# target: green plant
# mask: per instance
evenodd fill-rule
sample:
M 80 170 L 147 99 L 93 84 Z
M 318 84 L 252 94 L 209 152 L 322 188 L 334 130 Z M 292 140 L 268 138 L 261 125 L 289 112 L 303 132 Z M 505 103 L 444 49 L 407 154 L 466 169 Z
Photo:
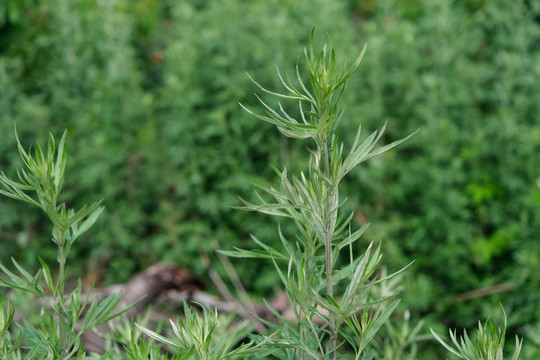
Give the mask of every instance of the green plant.
M 284 69 L 293 69 L 298 52 L 307 41 L 306 28 L 316 24 L 321 33 L 340 34 L 332 40 L 344 58 L 354 57 L 362 41 L 370 47 L 341 100 L 349 114 L 361 114 L 363 129 L 375 129 L 383 118 L 392 123 L 381 140 L 390 142 L 420 127 L 419 141 L 405 143 L 401 150 L 367 162 L 361 171 L 352 172 L 340 186 L 359 226 L 372 221 L 363 243 L 382 238 L 386 265 L 397 269 L 416 259 L 400 304 L 414 315 L 430 313 L 434 323 L 443 321 L 453 328 L 475 328 L 477 316 L 487 316 L 500 301 L 513 308 L 508 333 L 538 321 L 540 303 L 537 230 L 540 225 L 538 177 L 538 123 L 540 83 L 531 80 L 538 72 L 539 2 L 522 0 L 462 1 L 353 1 L 299 0 L 116 1 L 0 0 L 0 13 L 8 20 L 0 28 L 0 134 L 9 134 L 15 120 L 22 143 L 69 128 L 70 163 L 77 169 L 66 180 L 63 193 L 74 209 L 92 201 L 95 193 L 115 204 L 70 254 L 72 275 L 88 274 L 107 284 L 126 281 L 132 274 L 160 259 L 173 260 L 203 275 L 204 267 L 194 260 L 202 249 L 212 256 L 211 239 L 245 248 L 251 246 L 249 232 L 266 243 L 280 246 L 273 232 L 277 219 L 228 211 L 238 194 L 247 199 L 251 182 L 277 187 L 268 164 L 286 164 L 289 173 L 298 173 L 305 143 L 271 135 L 272 128 L 258 125 L 236 102 L 261 113 L 245 72 L 270 89 L 280 85 L 268 58 Z M 37 252 L 48 263 L 55 261 L 55 250 L 41 245 L 48 241 L 48 220 L 21 202 L 0 201 L 0 259 L 7 264 L 11 255 L 26 269 L 33 269 Z M 247 260 L 237 262 L 247 289 L 254 297 L 269 296 L 278 277 L 268 261 L 256 275 L 246 269 Z M 19 165 L 14 137 L 6 137 L 0 144 L 0 168 L 11 177 Z M 512 282 L 517 289 L 459 303 L 450 300 L 455 296 L 471 290 Z M 339 136 L 346 145 L 353 142 L 358 122 L 343 121 Z M 294 230 L 285 222 L 281 230 L 289 238 Z M 424 350 L 418 357 L 429 358 Z
M 512 309 L 508 334 L 539 322 L 540 268 L 537 230 L 540 226 L 538 150 L 540 101 L 540 82 L 530 81 L 538 72 L 539 2 L 522 0 L 462 1 L 352 1 L 300 0 L 115 1 L 9 0 L 0 2 L 0 134 L 9 134 L 15 120 L 22 143 L 69 128 L 70 163 L 76 170 L 66 179 L 63 195 L 74 209 L 91 202 L 97 193 L 113 204 L 70 253 L 70 275 L 89 275 L 106 284 L 126 281 L 132 274 L 160 259 L 173 260 L 203 275 L 204 269 L 196 259 L 200 251 L 213 252 L 210 240 L 217 239 L 223 244 L 250 247 L 249 232 L 268 245 L 279 246 L 279 238 L 273 235 L 277 218 L 228 211 L 237 194 L 247 199 L 250 181 L 276 187 L 269 164 L 285 164 L 289 173 L 299 173 L 305 143 L 271 135 L 272 127 L 261 126 L 235 103 L 239 100 L 252 111 L 261 113 L 244 71 L 270 89 L 280 84 L 267 60 L 271 58 L 283 69 L 293 69 L 299 51 L 307 40 L 306 28 L 316 24 L 321 33 L 336 34 L 333 45 L 346 57 L 356 55 L 360 41 L 370 46 L 355 76 L 350 78 L 341 101 L 348 114 L 360 114 L 363 129 L 375 129 L 383 118 L 392 124 L 380 140 L 390 142 L 420 127 L 418 141 L 404 143 L 400 151 L 377 157 L 340 183 L 340 193 L 348 195 L 347 207 L 355 211 L 353 226 L 372 222 L 361 243 L 385 238 L 382 248 L 388 268 L 398 269 L 415 257 L 416 265 L 408 273 L 400 307 L 410 309 L 412 317 L 429 313 L 427 327 L 443 322 L 452 328 L 476 328 L 476 317 L 489 315 L 501 300 Z M 12 256 L 25 269 L 37 270 L 36 253 L 50 265 L 57 255 L 52 245 L 48 247 L 48 219 L 22 202 L 0 201 L 0 259 L 6 265 Z M 270 260 L 256 272 L 248 271 L 249 260 L 236 263 L 251 296 L 270 296 L 278 277 Z M 19 164 L 14 137 L 6 136 L 0 143 L 0 168 L 11 178 Z M 515 290 L 457 303 L 451 300 L 463 292 L 513 282 Z M 353 142 L 358 122 L 342 121 L 339 136 L 346 145 Z M 441 359 L 441 347 L 423 342 L 418 359 Z M 281 230 L 287 238 L 294 239 L 293 226 L 283 222 Z
M 400 10 L 401 1 L 375 2 L 369 14 L 362 13 L 362 32 L 370 48 L 359 70 L 362 83 L 350 82 L 349 90 L 362 101 L 346 106 L 350 111 L 364 114 L 366 126 L 371 126 L 384 117 L 396 124 L 385 135 L 392 139 L 421 126 L 419 141 L 406 143 L 402 150 L 370 164 L 363 172 L 354 172 L 346 186 L 360 183 L 365 191 L 360 197 L 351 186 L 353 207 L 374 224 L 368 237 L 389 239 L 382 245 L 388 265 L 394 268 L 406 264 L 413 255 L 417 263 L 407 279 L 407 291 L 403 293 L 402 304 L 414 314 L 429 314 L 427 328 L 441 322 L 452 328 L 476 328 L 478 317 L 485 318 L 496 310 L 500 301 L 510 309 L 508 335 L 519 331 L 523 325 L 535 323 L 539 317 L 538 246 L 536 231 L 540 218 L 535 197 L 539 175 L 537 142 L 530 140 L 539 136 L 537 124 L 539 84 L 527 81 L 530 67 L 539 62 L 539 54 L 529 51 L 536 45 L 535 36 L 540 29 L 538 4 L 525 1 L 461 1 L 456 3 L 413 1 L 406 3 L 420 6 L 421 11 L 412 16 Z M 496 293 L 461 302 L 452 301 L 459 294 L 508 282 L 515 284 L 515 290 Z M 442 358 L 430 352 L 443 350 L 424 343 L 420 359 Z
M 491 320 L 487 320 L 483 327 L 479 321 L 479 329 L 476 341 L 471 341 L 465 329 L 463 336 L 457 337 L 457 331 L 453 332 L 449 329 L 450 337 L 454 347 L 446 343 L 435 331 L 431 331 L 436 340 L 443 345 L 446 349 L 459 358 L 466 360 L 504 360 L 503 354 L 507 324 L 506 314 L 503 309 L 504 319 L 503 328 L 496 329 Z M 522 347 L 522 342 L 516 334 L 516 348 L 511 360 L 517 360 Z
M 407 310 L 403 313 L 403 317 L 391 319 L 385 323 L 385 327 L 377 337 L 380 342 L 376 344 L 376 348 L 379 358 L 387 360 L 416 360 L 419 353 L 418 348 L 418 343 L 423 340 L 427 340 L 427 336 L 418 334 L 423 327 L 423 321 L 419 321 L 416 325 L 411 326 L 411 312 Z
M 262 249 L 226 251 L 222 253 L 231 256 L 272 260 L 283 284 L 296 317 L 294 322 L 274 313 L 283 322 L 278 325 L 267 323 L 276 332 L 261 336 L 268 347 L 277 349 L 275 355 L 283 358 L 314 359 L 336 359 L 344 343 L 337 340 L 340 335 L 354 350 L 356 359 L 370 356 L 367 346 L 398 304 L 397 299 L 388 306 L 383 306 L 384 298 L 376 299 L 372 297 L 372 287 L 396 275 L 395 273 L 379 280 L 374 279 L 381 258 L 380 247 L 369 246 L 362 256 L 353 256 L 353 245 L 363 234 L 368 225 L 352 232 L 350 223 L 354 214 L 343 215 L 339 210 L 344 203 L 339 194 L 339 184 L 346 175 L 359 164 L 405 141 L 408 137 L 379 148 L 374 148 L 385 130 L 374 132 L 360 143 L 360 127 L 349 153 L 345 155 L 336 131 L 343 114 L 340 101 L 347 82 L 360 63 L 365 47 L 352 66 L 339 70 L 333 48 L 327 44 L 318 54 L 313 50 L 313 32 L 305 54 L 311 90 L 307 87 L 297 66 L 295 83 L 278 72 L 278 76 L 287 93 L 283 94 L 268 90 L 253 80 L 262 91 L 279 99 L 296 100 L 300 104 L 298 117 L 289 114 L 279 102 L 276 110 L 259 98 L 266 111 L 264 116 L 243 107 L 252 115 L 276 126 L 281 133 L 291 138 L 312 140 L 314 147 L 311 151 L 307 173 L 289 177 L 287 170 L 277 171 L 280 181 L 280 188 L 257 186 L 274 201 L 268 201 L 258 194 L 260 205 L 243 200 L 242 210 L 255 211 L 291 219 L 296 226 L 297 232 L 294 241 L 289 241 L 279 230 L 279 237 L 283 246 L 279 249 L 253 238 Z M 348 264 L 340 267 L 340 251 L 348 248 Z M 279 262 L 287 263 L 284 271 Z
M 377 358 L 387 360 L 415 360 L 421 352 L 419 348 L 419 343 L 433 338 L 428 334 L 420 334 L 424 323 L 423 319 L 415 323 L 410 311 L 406 310 L 402 312 L 397 309 L 377 334 L 374 344 L 374 347 L 377 353 Z M 397 293 L 401 293 L 406 288 L 403 280 L 404 272 L 380 284 L 381 285 L 373 290 L 378 298 L 385 298 Z M 384 265 L 380 272 L 380 277 L 386 277 L 387 271 Z
M 23 348 L 31 348 L 25 355 L 26 359 L 81 359 L 84 355 L 81 337 L 83 333 L 118 316 L 129 309 L 115 310 L 120 301 L 120 294 L 113 294 L 101 301 L 96 298 L 90 301 L 90 292 L 85 299 L 81 297 L 82 285 L 80 279 L 77 286 L 70 294 L 65 294 L 66 270 L 67 258 L 74 242 L 94 224 L 103 210 L 99 201 L 76 211 L 67 207 L 65 203 L 59 203 L 59 198 L 63 183 L 67 159 L 66 132 L 64 132 L 57 149 L 52 133 L 45 152 L 39 144 L 25 152 L 16 134 L 18 149 L 25 168 L 17 171 L 18 181 L 10 179 L 1 171 L 0 182 L 4 189 L 0 189 L 0 194 L 37 206 L 46 213 L 53 226 L 52 233 L 52 240 L 57 246 L 58 273 L 55 279 L 47 263 L 39 258 L 40 268 L 33 276 L 13 259 L 13 264 L 20 274 L 19 276 L 0 263 L 0 268 L 9 280 L 0 278 L 0 286 L 16 289 L 35 295 L 43 304 L 41 311 L 41 323 L 36 327 L 26 320 L 21 328 L 21 336 L 18 340 Z M 7 302 L 6 310 L 2 304 L 1 327 L 2 334 L 6 334 L 13 318 L 12 306 Z M 9 348 L 10 336 L 2 337 L 2 350 L 5 356 L 16 358 L 20 355 L 16 346 Z
M 8 298 L 0 294 L 0 355 L 2 359 L 10 359 L 11 357 L 18 349 L 20 337 L 13 341 L 12 336 L 10 332 L 10 327 L 12 323 L 15 310 L 13 305 Z
M 184 303 L 184 313 L 185 319 L 179 319 L 177 325 L 171 320 L 170 322 L 174 336 L 165 337 L 149 329 L 138 324 L 135 324 L 137 328 L 151 338 L 169 346 L 171 350 L 179 353 L 174 359 L 220 360 L 229 358 L 244 359 L 247 355 L 252 354 L 258 350 L 253 341 L 248 343 L 241 343 L 241 340 L 247 336 L 251 331 L 251 326 L 245 323 L 241 323 L 236 325 L 232 324 L 233 317 L 219 316 L 216 310 L 212 311 L 208 311 L 204 306 L 200 306 L 203 314 L 199 315 L 196 310 Z

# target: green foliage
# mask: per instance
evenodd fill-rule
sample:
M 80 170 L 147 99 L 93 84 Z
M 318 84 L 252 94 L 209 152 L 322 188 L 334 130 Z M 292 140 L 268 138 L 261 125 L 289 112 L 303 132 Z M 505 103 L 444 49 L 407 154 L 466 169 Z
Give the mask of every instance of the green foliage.
M 13 341 L 12 336 L 10 331 L 10 327 L 12 323 L 15 312 L 14 306 L 6 296 L 6 298 L 0 294 L 0 354 L 3 359 L 9 359 L 16 355 L 20 341 L 20 336 Z
M 232 324 L 233 317 L 218 316 L 217 310 L 212 311 L 208 311 L 204 306 L 200 306 L 203 314 L 199 315 L 196 310 L 191 308 L 185 302 L 184 307 L 184 319 L 179 319 L 176 325 L 171 319 L 170 322 L 174 336 L 166 337 L 159 334 L 136 323 L 138 329 L 151 338 L 171 347 L 173 350 L 179 352 L 177 356 L 173 358 L 178 360 L 187 359 L 207 360 L 240 359 L 244 359 L 247 355 L 252 354 L 257 351 L 257 346 L 253 346 L 254 342 L 237 344 L 251 332 L 251 326 L 248 324 Z
M 65 131 L 58 146 L 58 153 L 55 160 L 55 142 L 51 133 L 45 155 L 39 144 L 35 146 L 33 156 L 31 150 L 26 152 L 21 145 L 17 136 L 17 142 L 19 153 L 26 168 L 16 172 L 20 182 L 11 180 L 1 171 L 0 176 L 0 183 L 6 190 L 0 190 L 2 195 L 34 205 L 40 208 L 46 213 L 53 225 L 52 241 L 59 246 L 59 255 L 58 260 L 61 267 L 61 275 L 63 275 L 65 261 L 74 241 L 94 224 L 104 208 L 100 206 L 101 201 L 96 202 L 88 207 L 84 205 L 80 210 L 67 209 L 65 203 L 58 204 L 58 200 L 64 181 L 64 177 L 67 155 L 65 139 L 66 133 Z M 25 193 L 29 191 L 36 192 L 37 200 Z M 63 284 L 65 278 L 61 277 L 59 285 Z M 15 265 L 20 268 L 14 260 Z
M 413 319 L 409 310 L 404 311 L 394 311 L 390 319 L 384 323 L 384 325 L 377 334 L 374 340 L 373 345 L 376 351 L 377 359 L 394 360 L 413 360 L 419 358 L 421 344 L 427 340 L 432 340 L 432 336 L 427 334 L 422 334 L 424 320 Z M 403 272 L 382 283 L 374 289 L 375 296 L 379 298 L 384 298 L 398 293 L 402 293 L 405 289 L 404 277 L 407 273 Z M 387 271 L 384 266 L 380 271 L 380 278 L 387 278 Z
M 302 144 L 270 135 L 270 128 L 259 125 L 237 105 L 238 101 L 257 114 L 264 114 L 264 107 L 251 96 L 254 87 L 244 73 L 273 90 L 281 86 L 271 63 L 294 75 L 297 56 L 314 24 L 320 33 L 332 34 L 334 45 L 352 65 L 364 42 L 369 46 L 357 76 L 350 78 L 341 102 L 354 119 L 342 121 L 338 133 L 346 146 L 353 144 L 360 119 L 364 128 L 379 128 L 385 118 L 392 124 L 380 140 L 389 143 L 421 127 L 417 141 L 404 144 L 401 151 L 369 160 L 360 172 L 350 172 L 341 185 L 359 227 L 373 221 L 359 247 L 384 238 L 385 264 L 396 269 L 416 259 L 398 310 L 409 309 L 413 317 L 429 314 L 428 325 L 442 321 L 452 328 L 473 328 L 478 314 L 489 315 L 501 300 L 509 311 L 509 332 L 522 331 L 524 325 L 534 326 L 540 318 L 540 270 L 538 237 L 539 217 L 538 122 L 540 87 L 538 83 L 540 9 L 536 1 L 457 1 L 289 0 L 251 1 L 229 0 L 190 1 L 120 0 L 112 1 L 0 0 L 0 134 L 10 134 L 15 121 L 22 144 L 69 129 L 70 166 L 77 168 L 65 182 L 63 194 L 70 208 L 79 209 L 98 193 L 107 200 L 108 216 L 95 223 L 91 237 L 84 233 L 70 252 L 72 276 L 89 274 L 107 283 L 123 281 L 139 269 L 160 260 L 172 260 L 202 275 L 205 269 L 196 259 L 201 251 L 211 253 L 216 239 L 223 246 L 252 247 L 251 232 L 265 243 L 280 244 L 272 234 L 278 221 L 229 211 L 238 194 L 246 199 L 252 181 L 271 188 L 279 186 L 267 164 L 286 165 L 290 173 L 296 173 L 304 159 Z M 48 264 L 56 260 L 56 244 L 49 241 L 49 224 L 37 208 L 29 209 L 25 203 L 2 201 L 0 205 L 0 259 L 6 265 L 12 257 L 33 275 L 40 267 L 36 253 Z M 248 290 L 259 296 L 269 295 L 278 279 L 270 263 L 254 275 L 247 260 L 236 263 Z M 16 169 L 24 165 L 16 152 L 16 138 L 6 135 L 0 143 L 0 167 L 10 179 L 17 179 Z M 451 299 L 463 292 L 507 282 L 515 283 L 515 290 L 459 304 Z M 284 110 L 293 116 L 300 110 L 284 102 Z M 284 223 L 281 231 L 289 239 L 294 230 Z M 419 357 L 434 357 L 426 347 L 423 343 Z
M 19 182 L 9 178 L 0 171 L 0 183 L 6 190 L 0 190 L 0 194 L 41 208 L 48 216 L 53 226 L 52 240 L 58 247 L 57 259 L 59 266 L 57 278 L 53 279 L 53 274 L 45 261 L 39 258 L 40 268 L 33 276 L 12 258 L 12 263 L 20 274 L 19 276 L 0 263 L 0 269 L 9 280 L 0 279 L 0 286 L 23 291 L 32 294 L 44 304 L 40 311 L 40 321 L 37 327 L 26 319 L 21 327 L 21 336 L 12 344 L 9 328 L 13 319 L 14 309 L 8 299 L 5 307 L 0 297 L 0 334 L 2 338 L 0 349 L 6 358 L 16 358 L 21 356 L 21 348 L 30 348 L 25 352 L 25 359 L 82 359 L 84 354 L 81 336 L 87 331 L 120 315 L 129 309 L 117 310 L 120 300 L 120 294 L 111 295 L 101 301 L 95 298 L 90 302 L 91 291 L 84 300 L 81 296 L 82 286 L 81 280 L 69 295 L 65 296 L 66 263 L 71 247 L 75 240 L 93 225 L 103 210 L 99 201 L 90 206 L 85 205 L 77 211 L 66 207 L 65 203 L 58 204 L 58 200 L 63 184 L 67 158 L 66 139 L 66 131 L 56 149 L 54 138 L 51 133 L 46 152 L 37 143 L 33 151 L 25 151 L 16 135 L 18 149 L 25 168 L 17 171 Z M 84 312 L 84 317 L 78 329 L 77 324 Z M 27 193 L 35 193 L 35 197 Z
M 480 322 L 478 335 L 476 341 L 472 342 L 465 329 L 463 336 L 458 340 L 456 332 L 449 331 L 452 342 L 454 346 L 449 345 L 443 340 L 432 330 L 433 335 L 448 351 L 462 359 L 469 360 L 503 360 L 503 354 L 507 324 L 506 319 L 506 314 L 504 314 L 504 320 L 503 329 L 496 329 L 492 322 L 488 319 L 483 327 Z M 511 360 L 517 360 L 521 350 L 522 343 L 516 335 L 516 348 Z
M 368 240 L 386 238 L 383 246 L 388 266 L 402 266 L 414 258 L 416 263 L 403 294 L 403 304 L 414 314 L 436 314 L 437 320 L 455 328 L 473 328 L 478 315 L 489 316 L 502 301 L 509 312 L 509 334 L 520 330 L 518 324 L 535 323 L 538 318 L 538 288 L 538 262 L 532 257 L 539 252 L 537 231 L 540 219 L 534 197 L 538 190 L 538 121 L 540 87 L 529 79 L 538 73 L 537 37 L 540 32 L 538 4 L 524 1 L 485 1 L 471 7 L 470 2 L 418 1 L 406 2 L 421 10 L 413 15 L 395 1 L 376 3 L 361 26 L 362 34 L 368 43 L 368 51 L 359 70 L 361 81 L 350 80 L 349 87 L 357 103 L 347 106 L 349 112 L 363 114 L 365 126 L 372 126 L 385 117 L 394 124 L 385 136 L 395 140 L 400 134 L 422 128 L 417 141 L 404 144 L 402 151 L 368 163 L 363 172 L 352 172 L 345 185 L 358 218 L 378 225 L 370 228 Z M 458 303 L 454 296 L 473 290 L 510 282 L 516 285 L 515 290 Z M 354 190 L 361 187 L 365 190 L 361 195 Z
M 344 344 L 338 344 L 338 334 L 354 349 L 355 359 L 368 356 L 368 345 L 398 305 L 399 299 L 387 306 L 382 305 L 386 298 L 374 299 L 371 289 L 381 282 L 393 277 L 398 273 L 373 281 L 381 259 L 380 246 L 373 250 L 371 244 L 361 257 L 353 257 L 353 244 L 360 239 L 367 226 L 351 233 L 351 220 L 354 214 L 344 216 L 340 208 L 343 204 L 339 196 L 339 185 L 345 176 L 359 164 L 403 142 L 408 138 L 374 149 L 384 130 L 373 133 L 360 143 L 360 128 L 348 155 L 343 154 L 344 145 L 339 142 L 336 130 L 343 114 L 340 101 L 346 83 L 360 63 L 364 50 L 351 67 L 338 70 L 334 49 L 326 43 L 318 54 L 313 50 L 313 31 L 305 53 L 309 75 L 310 91 L 302 79 L 299 65 L 296 69 L 296 83 L 284 79 L 278 69 L 278 75 L 287 92 L 283 94 L 268 90 L 256 83 L 262 91 L 281 99 L 298 101 L 300 112 L 298 120 L 290 115 L 278 101 L 279 113 L 259 98 L 268 115 L 259 115 L 247 109 L 254 116 L 276 126 L 281 133 L 290 138 L 311 139 L 313 144 L 307 173 L 289 177 L 286 170 L 277 171 L 280 181 L 280 188 L 258 186 L 271 201 L 258 194 L 260 205 L 244 201 L 243 209 L 292 219 L 297 229 L 294 242 L 287 240 L 279 229 L 280 248 L 257 241 L 263 249 L 252 251 L 242 250 L 222 252 L 228 256 L 272 259 L 295 314 L 295 321 L 288 320 L 273 311 L 282 323 L 278 325 L 267 323 L 276 333 L 261 336 L 265 345 L 275 351 L 274 355 L 280 358 L 321 359 L 336 359 Z M 337 267 L 342 248 L 348 248 L 349 265 Z M 282 270 L 277 261 L 287 261 L 287 271 Z M 333 291 L 340 283 L 345 286 L 339 294 Z M 315 322 L 315 318 L 322 319 L 322 325 Z
M 524 354 L 523 358 L 528 359 L 533 359 L 540 356 L 540 323 L 534 325 L 529 325 L 525 330 L 526 337 L 528 342 L 529 342 L 530 346 L 523 346 Z
M 65 186 L 64 195 L 77 203 L 90 202 L 89 194 L 100 193 L 111 205 L 108 217 L 95 227 L 93 236 L 79 246 L 75 255 L 81 259 L 73 268 L 77 275 L 96 268 L 97 276 L 108 283 L 124 281 L 135 271 L 159 260 L 167 260 L 190 266 L 197 275 L 206 271 L 201 264 L 191 262 L 202 252 L 212 254 L 212 242 L 239 244 L 249 242 L 249 233 L 261 228 L 260 237 L 270 236 L 274 224 L 248 215 L 231 215 L 229 209 L 236 201 L 236 194 L 247 195 L 250 181 L 264 182 L 273 173 L 264 164 L 298 161 L 287 139 L 267 136 L 269 131 L 260 127 L 237 105 L 238 101 L 250 106 L 252 86 L 245 75 L 246 70 L 265 83 L 274 82 L 272 62 L 293 66 L 297 56 L 293 49 L 302 47 L 307 39 L 306 30 L 318 23 L 321 31 L 340 33 L 351 25 L 340 22 L 325 24 L 323 18 L 345 16 L 344 6 L 337 4 L 273 0 L 268 2 L 208 1 L 203 4 L 195 2 L 114 1 L 110 2 L 45 0 L 35 7 L 21 5 L 29 24 L 25 27 L 10 26 L 8 46 L 0 55 L 1 113 L 0 133 L 6 133 L 16 119 L 22 140 L 36 129 L 69 130 L 72 165 L 78 167 Z M 31 212 L 18 219 L 12 215 L 12 209 L 0 204 L 2 236 L 9 240 L 7 250 L 29 267 L 33 258 L 25 254 L 40 251 L 45 259 L 52 259 L 55 252 L 44 253 L 38 246 L 44 224 Z M 18 163 L 9 151 L 13 139 L 8 139 L 1 146 L 0 164 L 5 168 Z M 275 279 L 270 275 L 263 283 L 246 277 L 249 287 L 261 292 L 270 292 Z M 251 14 L 246 22 L 239 14 Z

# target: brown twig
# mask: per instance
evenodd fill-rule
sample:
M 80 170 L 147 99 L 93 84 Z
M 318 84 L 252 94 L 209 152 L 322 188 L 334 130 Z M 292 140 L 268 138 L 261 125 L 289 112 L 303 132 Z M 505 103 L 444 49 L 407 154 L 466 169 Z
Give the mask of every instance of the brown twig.
M 515 284 L 507 282 L 508 283 L 503 283 L 488 287 L 477 289 L 470 291 L 455 296 L 450 300 L 453 302 L 460 302 L 482 297 L 494 294 L 499 293 L 510 291 L 515 288 Z

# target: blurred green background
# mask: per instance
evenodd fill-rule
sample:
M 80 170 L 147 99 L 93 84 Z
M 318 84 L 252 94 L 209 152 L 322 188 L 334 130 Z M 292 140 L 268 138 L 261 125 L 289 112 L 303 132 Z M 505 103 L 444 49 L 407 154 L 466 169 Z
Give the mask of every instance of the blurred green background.
M 274 66 L 292 74 L 315 25 L 318 46 L 330 35 L 339 58 L 352 62 L 366 42 L 368 47 L 364 60 L 350 82 L 343 99 L 346 112 L 339 135 L 349 145 L 360 123 L 368 134 L 388 122 L 384 143 L 399 139 L 420 128 L 420 132 L 406 144 L 359 167 L 343 184 L 358 226 L 373 223 L 361 246 L 373 240 L 383 242 L 385 264 L 391 272 L 415 260 L 403 281 L 401 312 L 409 308 L 414 319 L 426 319 L 425 334 L 431 326 L 444 334 L 444 327 L 475 328 L 477 321 L 500 311 L 499 302 L 503 304 L 509 317 L 510 333 L 524 335 L 540 323 L 540 2 L 516 0 L 346 0 L 338 1 L 316 0 L 3 0 L 0 4 L 0 169 L 11 176 L 20 165 L 12 126 L 15 121 L 22 143 L 28 147 L 37 139 L 44 145 L 49 131 L 58 136 L 67 128 L 69 156 L 64 198 L 72 207 L 104 198 L 107 210 L 90 233 L 80 240 L 70 255 L 71 273 L 105 285 L 125 281 L 136 272 L 159 261 L 174 261 L 206 280 L 201 254 L 213 257 L 215 248 L 253 247 L 249 233 L 267 242 L 277 241 L 276 220 L 260 215 L 233 210 L 238 195 L 253 200 L 252 182 L 270 185 L 276 180 L 270 165 L 300 170 L 307 157 L 306 142 L 286 140 L 270 125 L 260 123 L 240 108 L 238 101 L 253 109 L 260 108 L 246 72 L 267 88 L 281 90 Z M 38 210 L 4 197 L 0 199 L 0 260 L 6 264 L 12 256 L 28 267 L 36 266 L 36 255 L 56 261 L 46 219 Z M 254 262 L 242 261 L 234 263 L 253 297 L 271 296 L 279 282 L 271 264 L 259 264 L 260 272 L 249 271 Z M 437 360 L 439 347 L 429 341 L 421 344 L 421 358 Z M 464 299 L 465 292 L 502 285 L 506 291 Z M 533 340 L 525 340 L 525 359 L 540 355 Z M 283 223 L 284 231 L 293 231 L 289 224 Z

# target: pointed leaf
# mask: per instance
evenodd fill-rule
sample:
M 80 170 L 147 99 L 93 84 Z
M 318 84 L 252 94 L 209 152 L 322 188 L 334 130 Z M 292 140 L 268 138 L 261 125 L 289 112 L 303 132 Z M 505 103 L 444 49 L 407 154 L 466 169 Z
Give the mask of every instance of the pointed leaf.
M 415 131 L 415 132 L 400 140 L 395 141 L 390 144 L 389 144 L 369 153 L 363 160 L 364 161 L 369 159 L 386 151 L 406 141 L 417 133 L 418 133 L 419 130 Z
M 400 302 L 400 299 L 396 300 L 390 305 L 386 308 L 384 310 L 379 316 L 367 332 L 365 336 L 365 345 L 369 344 L 381 327 L 388 319 Z
M 179 348 L 179 345 L 165 337 L 155 332 L 140 325 L 136 323 L 135 322 L 135 326 L 142 332 L 151 338 L 160 342 L 171 346 L 175 348 Z

